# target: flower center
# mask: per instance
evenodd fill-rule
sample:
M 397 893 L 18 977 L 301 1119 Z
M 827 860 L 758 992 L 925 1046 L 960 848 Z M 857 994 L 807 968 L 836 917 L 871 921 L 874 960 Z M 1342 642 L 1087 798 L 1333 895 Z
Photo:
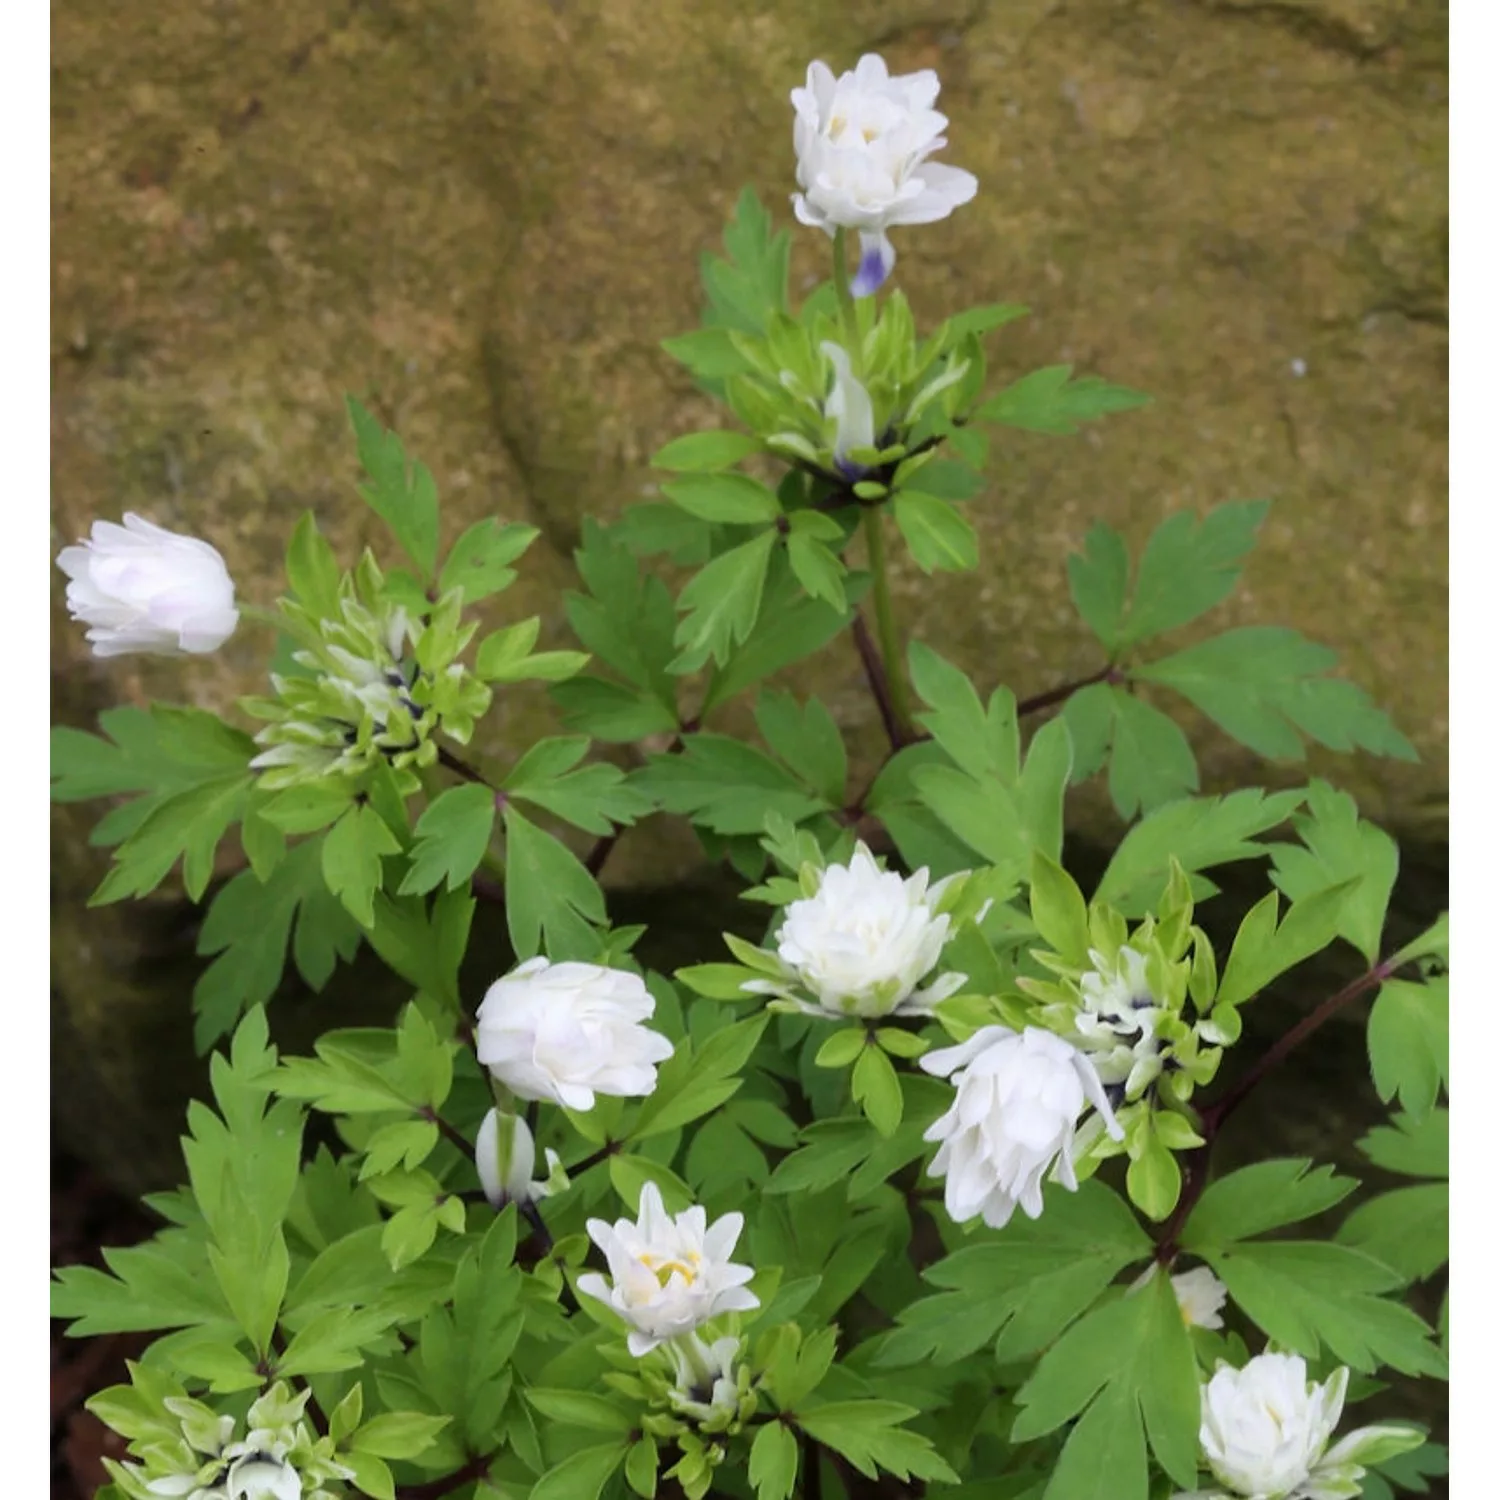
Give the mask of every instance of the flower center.
M 687 1285 L 693 1285 L 701 1272 L 702 1256 L 697 1251 L 687 1251 L 683 1260 L 662 1256 L 649 1252 L 642 1254 L 640 1258 L 642 1264 L 655 1275 L 660 1286 L 665 1289 L 673 1273 L 680 1274 Z

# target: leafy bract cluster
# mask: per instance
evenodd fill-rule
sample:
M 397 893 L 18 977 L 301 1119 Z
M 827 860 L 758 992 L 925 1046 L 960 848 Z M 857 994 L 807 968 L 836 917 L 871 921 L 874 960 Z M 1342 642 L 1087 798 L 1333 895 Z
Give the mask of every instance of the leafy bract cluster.
M 164 1225 L 148 1242 L 57 1273 L 53 1308 L 75 1334 L 159 1334 L 95 1410 L 129 1442 L 107 1498 L 567 1500 L 971 1493 L 996 1500 L 1159 1500 L 1171 1494 L 1244 1494 L 1262 1454 L 1228 1453 L 1257 1416 L 1203 1403 L 1216 1370 L 1294 1355 L 1303 1460 L 1276 1498 L 1421 1489 L 1444 1455 L 1412 1428 L 1361 1430 L 1341 1449 L 1313 1417 L 1375 1392 L 1380 1371 L 1442 1378 L 1449 1315 L 1433 1331 L 1400 1295 L 1446 1266 L 1447 921 L 1389 952 L 1396 846 L 1329 783 L 1205 796 L 1172 694 L 1260 756 L 1297 761 L 1309 744 L 1409 757 L 1410 745 L 1317 644 L 1269 625 L 1165 642 L 1229 597 L 1266 513 L 1259 501 L 1166 518 L 1133 560 L 1122 536 L 1097 526 L 1067 566 L 1074 602 L 1100 653 L 1097 672 L 1030 699 L 974 679 L 922 640 L 901 649 L 889 588 L 891 538 L 926 572 L 973 570 L 993 433 L 1063 434 L 1145 398 L 1059 366 L 991 385 L 984 340 L 1022 313 L 1009 305 L 962 311 L 922 339 L 902 293 L 852 299 L 844 263 L 797 308 L 787 296 L 788 238 L 748 191 L 704 275 L 705 326 L 665 344 L 740 425 L 677 437 L 657 455 L 662 497 L 584 525 L 565 619 L 580 648 L 541 649 L 541 620 L 495 621 L 535 528 L 487 518 L 444 549 L 435 481 L 365 409 L 351 402 L 366 499 L 405 556 L 344 571 L 310 515 L 293 532 L 270 694 L 244 702 L 255 736 L 199 708 L 115 708 L 94 733 L 53 731 L 54 797 L 112 800 L 94 835 L 114 856 L 96 903 L 148 896 L 172 876 L 206 908 L 193 1004 L 215 1098 L 189 1110 L 185 1186 L 147 1200 Z M 1215 1172 L 1215 1142 L 1260 1076 L 1337 1009 L 1366 995 L 1373 1085 L 1398 1112 L 1362 1140 L 1376 1189 L 1298 1157 Z M 635 959 L 641 927 L 615 927 L 598 877 L 622 833 L 651 814 L 676 818 L 746 882 L 746 930 L 668 974 Z M 400 979 L 408 998 L 395 1022 L 325 1032 L 306 1057 L 280 1055 L 266 1021 L 289 964 L 316 991 L 364 944 Z M 1257 997 L 1330 948 L 1365 967 L 1269 1053 L 1222 1068 Z M 852 633 L 890 740 L 877 760 L 784 673 Z M 1128 827 L 1089 892 L 1064 867 L 1067 792 L 1098 775 Z M 518 964 L 484 1007 L 465 961 L 479 904 L 495 906 Z M 544 683 L 561 732 L 500 755 L 483 721 Z M 1228 937 L 1210 907 L 1226 865 L 1265 870 L 1267 890 Z M 633 1038 L 629 1084 L 602 1038 Z

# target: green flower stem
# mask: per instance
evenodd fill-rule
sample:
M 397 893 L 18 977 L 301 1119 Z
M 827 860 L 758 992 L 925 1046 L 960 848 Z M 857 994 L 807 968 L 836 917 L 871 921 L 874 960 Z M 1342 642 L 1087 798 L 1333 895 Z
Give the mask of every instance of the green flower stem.
M 856 378 L 863 380 L 862 339 L 860 335 L 857 309 L 850 287 L 846 245 L 846 230 L 841 227 L 835 230 L 833 246 L 833 279 L 838 302 L 845 327 L 845 336 L 852 369 Z
M 910 718 L 909 699 L 899 637 L 891 600 L 881 508 L 869 507 L 864 510 L 863 521 L 869 564 L 872 575 L 878 639 L 897 737 L 903 742 L 910 736 Z
M 287 629 L 287 623 L 279 611 L 262 606 L 241 601 L 237 606 L 241 620 L 268 625 L 279 632 Z

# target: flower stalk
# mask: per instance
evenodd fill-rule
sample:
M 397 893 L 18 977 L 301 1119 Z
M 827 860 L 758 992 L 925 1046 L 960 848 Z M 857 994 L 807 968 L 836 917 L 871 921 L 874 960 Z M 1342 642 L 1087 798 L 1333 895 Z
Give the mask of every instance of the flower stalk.
M 871 506 L 864 511 L 863 523 L 873 587 L 877 632 L 886 685 L 897 737 L 903 744 L 910 736 L 910 701 L 901 655 L 899 631 L 895 618 L 890 589 L 881 509 Z

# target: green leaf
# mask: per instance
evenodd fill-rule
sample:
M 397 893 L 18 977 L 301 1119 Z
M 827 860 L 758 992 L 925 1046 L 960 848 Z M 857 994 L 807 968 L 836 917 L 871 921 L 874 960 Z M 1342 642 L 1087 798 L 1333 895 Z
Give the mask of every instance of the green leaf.
M 1388 962 L 1393 969 L 1422 958 L 1436 959 L 1444 966 L 1448 964 L 1449 950 L 1449 914 L 1444 912 L 1431 927 L 1400 949 Z
M 586 736 L 541 740 L 532 746 L 501 783 L 506 795 L 535 804 L 583 830 L 600 836 L 610 833 L 616 824 L 627 825 L 652 810 L 649 800 L 626 782 L 625 773 L 612 764 L 598 763 L 572 769 L 590 747 Z
M 682 651 L 670 666 L 674 672 L 687 673 L 702 667 L 711 657 L 721 668 L 729 661 L 733 646 L 746 640 L 755 625 L 759 612 L 769 563 L 778 534 L 770 528 L 758 536 L 709 562 L 684 588 L 677 602 L 684 615 L 673 638 Z
M 242 814 L 254 779 L 244 770 L 220 779 L 201 782 L 188 789 L 155 800 L 143 820 L 115 851 L 113 867 L 88 902 L 92 906 L 145 895 L 157 887 L 181 859 L 183 884 L 189 899 L 199 901 L 212 877 L 216 852 L 221 839 Z
M 1313 893 L 1292 904 L 1278 926 L 1277 922 L 1278 896 L 1273 890 L 1250 911 L 1237 933 L 1215 997 L 1221 1004 L 1238 1005 L 1264 990 L 1276 977 L 1330 945 L 1337 933 L 1342 913 L 1354 883 L 1348 882 Z
M 117 838 L 96 837 L 95 843 L 119 843 L 161 799 L 202 784 L 222 781 L 244 771 L 257 749 L 252 738 L 203 710 L 156 705 L 146 709 L 123 707 L 106 710 L 98 718 L 103 737 L 56 725 L 51 732 L 51 800 L 71 802 L 130 792 L 150 794 L 129 806 L 139 810 L 134 820 L 120 827 Z
M 1224 503 L 1200 519 L 1185 511 L 1165 518 L 1152 533 L 1139 565 L 1129 613 L 1110 649 L 1124 649 L 1193 621 L 1227 598 L 1235 587 L 1270 505 L 1264 501 Z
M 903 1480 L 913 1478 L 957 1484 L 958 1477 L 925 1437 L 900 1425 L 917 1414 L 915 1409 L 896 1402 L 881 1400 L 851 1400 L 829 1403 L 798 1414 L 797 1423 L 812 1439 L 840 1454 L 861 1473 L 873 1479 L 881 1467 Z
M 915 638 L 908 648 L 908 660 L 913 686 L 931 711 L 918 715 L 918 722 L 929 731 L 962 770 L 975 777 L 991 771 L 1005 784 L 1013 784 L 1019 772 L 1019 736 L 1014 697 L 1007 688 L 996 689 L 985 706 L 966 674 Z
M 740 473 L 714 473 L 709 474 L 692 474 L 664 483 L 661 488 L 664 495 L 688 513 L 710 522 L 729 525 L 773 523 L 782 513 L 776 494 L 762 483 Z
M 630 1446 L 625 1462 L 625 1479 L 632 1491 L 644 1500 L 654 1500 L 658 1484 L 659 1451 L 655 1440 L 648 1435 L 644 1435 Z
M 529 1500 L 597 1500 L 606 1482 L 624 1460 L 629 1444 L 622 1440 L 575 1451 L 541 1477 L 530 1492 Z
M 1417 1123 L 1425 1119 L 1437 1101 L 1439 1090 L 1448 1084 L 1449 1054 L 1448 978 L 1439 975 L 1420 983 L 1391 978 L 1382 985 L 1370 1015 L 1367 1033 L 1369 1055 L 1374 1083 L 1383 1102 L 1396 1099 Z
M 1087 960 L 1090 938 L 1087 906 L 1077 885 L 1057 861 L 1041 850 L 1033 854 L 1030 872 L 1030 913 L 1038 934 L 1054 953 L 1071 963 L 1083 963 Z
M 1447 1182 L 1432 1182 L 1395 1189 L 1358 1205 L 1339 1228 L 1337 1241 L 1360 1250 L 1400 1273 L 1405 1280 L 1422 1280 L 1432 1275 L 1449 1260 L 1449 1230 L 1450 1194 Z
M 658 1074 L 657 1086 L 643 1103 L 628 1138 L 635 1141 L 681 1127 L 710 1112 L 738 1091 L 742 1080 L 737 1076 L 748 1062 L 769 1020 L 764 1013 L 724 1026 L 695 1046 L 689 1038 L 683 1038 Z
M 903 1101 L 900 1083 L 889 1056 L 879 1047 L 865 1047 L 854 1065 L 851 1082 L 852 1096 L 881 1136 L 892 1136 L 901 1122 Z
M 652 756 L 645 767 L 631 775 L 630 784 L 662 809 L 688 818 L 720 835 L 761 834 L 768 814 L 775 812 L 796 823 L 830 806 L 823 798 L 810 793 L 791 772 L 754 747 L 725 735 L 699 733 L 684 736 L 680 754 Z
M 561 1425 L 603 1432 L 629 1432 L 635 1425 L 635 1416 L 632 1411 L 603 1396 L 583 1391 L 545 1389 L 532 1387 L 525 1391 L 526 1400 L 545 1417 Z
M 368 928 L 374 925 L 374 894 L 381 889 L 384 857 L 400 853 L 401 845 L 372 805 L 356 803 L 338 820 L 323 840 L 321 862 L 323 875 L 329 889 L 362 926 Z
M 1116 809 L 1127 821 L 1178 799 L 1198 788 L 1198 769 L 1191 746 L 1176 721 L 1121 688 L 1108 688 L 1113 715 L 1112 746 L 1109 769 L 1109 790 Z
M 1293 825 L 1304 847 L 1283 844 L 1272 846 L 1273 882 L 1294 901 L 1327 887 L 1352 880 L 1357 883 L 1347 894 L 1337 933 L 1355 947 L 1372 966 L 1378 958 L 1385 915 L 1398 870 L 1399 856 L 1394 839 L 1372 824 L 1361 820 L 1353 798 L 1316 779 L 1308 787 L 1307 813 L 1293 819 Z
M 438 494 L 431 473 L 419 462 L 411 463 L 397 434 L 387 431 L 354 397 L 348 397 L 347 406 L 356 435 L 359 459 L 370 481 L 360 487 L 360 495 L 390 527 L 398 542 L 420 569 L 424 578 L 430 580 L 435 572 L 439 524 Z
M 1060 435 L 1072 435 L 1080 424 L 1108 414 L 1150 405 L 1150 396 L 1111 384 L 1096 376 L 1086 376 L 1070 381 L 1072 366 L 1062 365 L 1043 368 L 1026 376 L 985 401 L 974 413 L 975 420 L 993 421 L 1021 429 Z
M 568 729 L 609 743 L 632 743 L 652 736 L 674 733 L 678 727 L 676 712 L 647 692 L 591 675 L 579 675 L 553 685 L 552 696 L 562 710 L 564 726 Z
M 1093 1180 L 1081 1183 L 1077 1193 L 1049 1192 L 1044 1215 L 1038 1220 L 1013 1218 L 1000 1238 L 963 1248 L 924 1271 L 924 1278 L 944 1290 L 938 1295 L 915 1299 L 897 1314 L 898 1328 L 884 1338 L 877 1359 L 878 1365 L 953 1364 L 996 1339 L 996 1358 L 1004 1363 L 1022 1359 L 1053 1343 L 1072 1322 L 1093 1305 L 1121 1270 L 1152 1255 L 1153 1244 L 1126 1203 L 1105 1185 Z
M 444 564 L 438 587 L 440 596 L 455 588 L 462 589 L 465 606 L 472 605 L 508 587 L 516 575 L 510 565 L 522 555 L 540 533 L 536 527 L 518 523 L 506 523 L 489 516 L 469 527 L 453 546 Z
M 799 706 L 792 694 L 768 689 L 760 694 L 755 707 L 756 725 L 773 751 L 799 779 L 834 808 L 843 805 L 847 778 L 847 757 L 843 741 L 834 717 L 816 697 Z
M 978 566 L 979 558 L 977 538 L 970 524 L 952 504 L 933 495 L 911 490 L 901 490 L 893 501 L 893 514 L 914 559 L 924 572 L 930 574 L 936 570 L 972 570 Z
M 1119 648 L 1119 640 L 1129 583 L 1129 559 L 1123 538 L 1106 524 L 1096 522 L 1085 538 L 1083 552 L 1069 556 L 1067 567 L 1071 596 L 1080 615 L 1104 647 L 1113 655 Z
M 512 805 L 504 813 L 506 837 L 506 909 L 509 934 L 518 960 L 534 956 L 542 950 L 544 934 L 547 951 L 556 955 L 562 946 L 595 943 L 591 925 L 603 926 L 607 919 L 603 896 L 593 876 L 562 843 L 524 818 Z
M 1302 791 L 1267 793 L 1257 789 L 1247 789 L 1224 796 L 1187 799 L 1157 809 L 1128 831 L 1115 853 L 1092 899 L 1109 904 L 1129 917 L 1140 917 L 1157 905 L 1166 887 L 1173 858 L 1190 874 L 1219 865 L 1270 855 L 1270 847 L 1254 842 L 1255 837 L 1285 821 L 1304 802 Z M 1194 894 L 1212 894 L 1215 888 L 1204 883 Z
M 760 449 L 759 440 L 742 433 L 725 430 L 716 430 L 690 433 L 671 441 L 654 455 L 651 462 L 654 467 L 681 472 L 710 472 L 729 468 Z
M 400 1460 L 414 1458 L 431 1447 L 437 1435 L 450 1421 L 449 1417 L 403 1411 L 380 1413 L 354 1432 L 349 1441 L 349 1447 L 355 1451 L 391 1460 Z
M 1229 735 L 1268 759 L 1303 759 L 1304 738 L 1345 753 L 1358 749 L 1406 760 L 1418 759 L 1414 749 L 1358 686 L 1325 674 L 1337 663 L 1337 654 L 1306 639 L 1294 630 L 1267 626 L 1250 626 L 1231 630 L 1134 671 L 1134 676 L 1166 685 L 1181 693 Z
M 1325 1344 L 1336 1360 L 1366 1374 L 1385 1364 L 1410 1375 L 1446 1375 L 1446 1366 L 1424 1322 L 1408 1308 L 1381 1295 L 1400 1287 L 1401 1275 L 1364 1253 L 1340 1244 L 1291 1241 L 1251 1242 L 1206 1249 L 1203 1253 L 1237 1305 L 1276 1344 L 1316 1360 Z
M 200 975 L 193 989 L 196 1046 L 203 1052 L 221 1035 L 227 1034 L 242 1013 L 271 999 L 280 985 L 289 945 L 299 974 L 315 990 L 323 989 L 339 961 L 349 962 L 359 947 L 360 928 L 328 889 L 321 869 L 321 841 L 311 840 L 295 845 L 263 881 L 251 870 L 242 871 L 221 888 L 209 906 L 196 942 L 199 955 L 218 955 Z
M 849 1067 L 868 1047 L 868 1035 L 863 1027 L 855 1026 L 837 1030 L 829 1034 L 820 1046 L 814 1058 L 815 1066 L 834 1069 Z
M 768 572 L 763 608 L 744 644 L 730 656 L 728 664 L 714 672 L 709 684 L 701 714 L 706 715 L 760 680 L 819 651 L 844 629 L 850 617 L 847 609 L 836 609 L 825 601 L 803 596 L 789 566 L 783 572 L 772 566 Z M 857 589 L 853 577 L 845 579 L 849 601 L 856 602 L 866 584 Z
M 757 1500 L 789 1500 L 795 1486 L 799 1459 L 797 1442 L 790 1428 L 774 1421 L 761 1427 L 756 1435 L 750 1451 L 748 1474 L 749 1482 L 756 1492 Z
M 449 891 L 464 887 L 483 859 L 493 831 L 495 816 L 495 796 L 485 785 L 467 784 L 443 791 L 425 810 L 415 826 L 416 841 L 411 852 L 411 866 L 399 889 L 399 895 L 423 894 L 446 882 Z
M 1376 1165 L 1400 1174 L 1421 1177 L 1447 1177 L 1449 1161 L 1449 1118 L 1447 1109 L 1436 1109 L 1422 1121 L 1404 1112 L 1393 1116 L 1390 1125 L 1377 1127 L 1360 1140 L 1359 1147 Z
M 1154 1117 L 1142 1139 L 1133 1144 L 1132 1155 L 1127 1174 L 1127 1190 L 1132 1201 L 1149 1218 L 1158 1222 L 1166 1218 L 1176 1206 L 1181 1190 L 1181 1172 L 1175 1157 L 1156 1131 Z
M 73 1320 L 67 1332 L 74 1337 L 201 1326 L 223 1335 L 233 1330 L 232 1314 L 209 1267 L 204 1241 L 179 1231 L 159 1234 L 152 1242 L 129 1248 L 104 1247 L 101 1252 L 107 1271 L 80 1265 L 62 1267 L 54 1272 L 50 1315 Z
M 1049 1433 L 1089 1408 L 1069 1436 L 1046 1494 L 1053 1500 L 1097 1500 L 1101 1478 L 1109 1494 L 1119 1500 L 1145 1500 L 1148 1494 L 1147 1445 L 1159 1464 L 1180 1487 L 1195 1485 L 1200 1404 L 1197 1364 L 1169 1279 L 1159 1275 L 1138 1291 L 1103 1303 L 1074 1324 L 1047 1350 L 1016 1398 L 1021 1410 L 1010 1435 L 1013 1442 L 1029 1441 Z
M 840 558 L 821 541 L 803 531 L 794 531 L 787 538 L 787 558 L 793 573 L 810 599 L 822 599 L 832 608 L 842 611 L 848 607 L 844 583 L 845 570 Z
M 339 591 L 341 572 L 331 547 L 319 531 L 314 514 L 309 511 L 303 513 L 293 530 L 286 556 L 287 579 L 294 595 L 315 618 L 337 618 L 340 613 Z
M 1321 1214 L 1339 1203 L 1358 1185 L 1355 1180 L 1337 1176 L 1332 1167 L 1314 1167 L 1309 1159 L 1276 1159 L 1247 1166 L 1210 1184 L 1186 1221 L 1181 1239 L 1184 1247 L 1201 1255 L 1214 1246 L 1221 1246 Z

